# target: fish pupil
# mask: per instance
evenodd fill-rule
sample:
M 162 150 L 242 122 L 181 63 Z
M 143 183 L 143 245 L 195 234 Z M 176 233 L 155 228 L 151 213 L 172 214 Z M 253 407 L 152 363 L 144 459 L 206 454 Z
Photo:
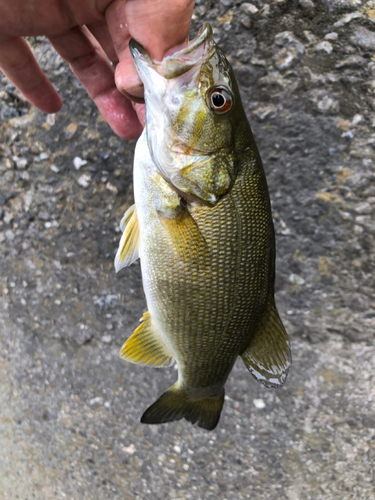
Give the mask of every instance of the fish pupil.
M 224 114 L 228 112 L 232 107 L 232 102 L 233 100 L 231 96 L 225 89 L 221 88 L 215 88 L 211 90 L 208 96 L 208 104 L 210 108 L 214 113 L 219 114 Z
M 214 92 L 212 96 L 212 104 L 217 108 L 222 108 L 225 104 L 226 100 L 223 95 L 217 92 Z

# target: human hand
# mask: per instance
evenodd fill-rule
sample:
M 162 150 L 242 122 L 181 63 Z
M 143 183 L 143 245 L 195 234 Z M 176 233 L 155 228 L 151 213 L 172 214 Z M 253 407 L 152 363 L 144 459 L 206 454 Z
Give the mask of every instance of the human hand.
M 132 36 L 147 49 L 153 58 L 160 59 L 170 50 L 186 43 L 193 8 L 195 0 L 82 0 L 78 2 L 70 0 L 2 0 L 0 4 L 0 69 L 31 103 L 46 113 L 53 113 L 61 109 L 62 100 L 37 63 L 23 36 L 45 35 L 60 55 L 69 63 L 71 68 L 116 134 L 127 139 L 139 137 L 144 124 L 144 105 L 133 104 L 125 95 L 141 100 L 143 93 L 142 85 L 130 55 L 129 42 Z M 116 65 L 116 88 L 112 63 Z

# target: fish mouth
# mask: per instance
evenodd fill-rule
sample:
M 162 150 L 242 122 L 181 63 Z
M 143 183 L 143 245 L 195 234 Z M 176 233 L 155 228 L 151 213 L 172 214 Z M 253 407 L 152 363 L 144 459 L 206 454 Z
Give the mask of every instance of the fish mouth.
M 207 22 L 199 31 L 196 37 L 184 48 L 165 58 L 161 61 L 153 60 L 149 53 L 135 40 L 131 39 L 129 45 L 132 57 L 138 69 L 140 63 L 146 64 L 166 79 L 176 78 L 185 73 L 195 66 L 200 64 L 208 57 L 214 46 L 212 28 Z

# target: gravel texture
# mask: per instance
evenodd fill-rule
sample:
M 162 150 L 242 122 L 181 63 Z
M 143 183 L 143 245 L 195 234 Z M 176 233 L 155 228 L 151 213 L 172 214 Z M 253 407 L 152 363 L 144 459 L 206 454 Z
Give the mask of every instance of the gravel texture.
M 236 365 L 226 387 L 227 398 L 219 426 L 210 434 L 183 421 L 161 426 L 143 426 L 138 421 L 145 408 L 176 380 L 176 369 L 155 369 L 128 364 L 117 356 L 123 341 L 132 333 L 145 308 L 138 262 L 116 275 L 112 263 L 120 236 L 119 223 L 125 210 L 132 204 L 132 160 L 135 141 L 126 142 L 114 136 L 64 62 L 43 38 L 29 39 L 39 61 L 64 98 L 64 110 L 52 117 L 31 108 L 5 79 L 0 77 L 0 319 L 0 499 L 13 499 L 219 499 L 356 500 L 375 499 L 375 345 L 375 1 L 350 0 L 255 0 L 251 3 L 228 0 L 210 2 L 197 0 L 192 29 L 193 34 L 205 21 L 213 24 L 215 37 L 232 62 L 267 173 L 277 236 L 277 304 L 292 341 L 293 367 L 285 386 L 278 391 L 265 389 L 254 381 L 241 362 Z

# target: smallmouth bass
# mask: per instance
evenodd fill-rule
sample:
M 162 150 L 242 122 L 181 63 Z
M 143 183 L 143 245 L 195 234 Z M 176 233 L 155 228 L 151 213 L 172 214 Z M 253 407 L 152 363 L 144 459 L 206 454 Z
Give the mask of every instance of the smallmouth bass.
M 213 40 L 211 27 L 207 23 L 188 46 L 159 62 L 153 61 L 143 47 L 133 40 L 130 44 L 132 56 L 145 87 L 146 126 L 136 146 L 134 165 L 134 205 L 127 211 L 121 223 L 123 233 L 115 260 L 116 272 L 140 258 L 143 282 L 148 308 L 140 325 L 125 343 L 120 353 L 123 358 L 134 363 L 157 366 L 178 365 L 178 380 L 142 415 L 141 422 L 150 424 L 163 423 L 184 418 L 208 430 L 214 429 L 219 420 L 224 401 L 224 386 L 238 355 L 256 380 L 268 387 L 280 387 L 284 382 L 291 364 L 289 342 L 274 301 L 275 257 L 275 239 L 267 185 L 260 157 L 244 110 L 233 70 L 222 52 Z

